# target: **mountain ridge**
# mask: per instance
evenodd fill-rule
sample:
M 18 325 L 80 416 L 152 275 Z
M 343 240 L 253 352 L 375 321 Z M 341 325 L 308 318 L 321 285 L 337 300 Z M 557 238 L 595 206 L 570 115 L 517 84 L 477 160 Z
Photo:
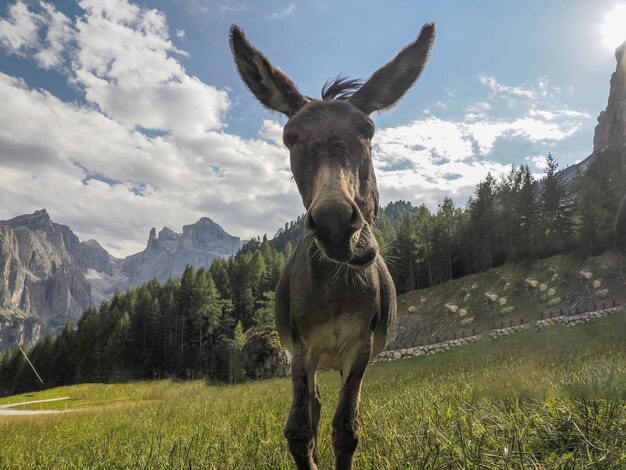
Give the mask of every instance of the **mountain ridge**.
M 155 278 L 164 283 L 168 278 L 180 276 L 188 263 L 197 268 L 203 266 L 208 268 L 215 259 L 235 254 L 242 245 L 240 238 L 229 234 L 209 217 L 201 217 L 196 223 L 184 225 L 182 234 L 165 227 L 156 236 L 156 228 L 151 228 L 145 250 L 121 259 L 113 256 L 95 240 L 80 241 L 69 226 L 53 222 L 45 208 L 32 213 L 19 215 L 11 219 L 0 221 L 0 350 L 16 344 L 32 344 L 43 334 L 57 332 L 68 321 L 76 321 L 87 308 L 96 306 L 113 295 L 116 290 L 125 291 Z

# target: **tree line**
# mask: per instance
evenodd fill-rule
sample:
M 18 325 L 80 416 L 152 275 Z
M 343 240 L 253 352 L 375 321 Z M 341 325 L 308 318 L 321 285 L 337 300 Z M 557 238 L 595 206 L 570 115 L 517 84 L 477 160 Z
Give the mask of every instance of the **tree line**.
M 0 358 L 0 394 L 5 395 L 75 383 L 94 382 L 109 382 L 171 377 L 187 379 L 205 377 L 210 381 L 231 381 L 243 378 L 275 375 L 284 369 L 286 360 L 273 325 L 274 288 L 292 246 L 288 242 L 284 252 L 278 251 L 265 238 L 249 242 L 236 256 L 227 260 L 217 259 L 209 269 L 187 267 L 181 279 L 171 279 L 162 285 L 155 280 L 123 293 L 117 293 L 98 307 L 87 309 L 74 328 L 69 323 L 57 337 L 44 336 L 29 350 L 28 356 L 43 380 L 41 384 L 18 349 L 6 351 Z
M 401 201 L 389 204 L 380 211 L 377 223 L 377 238 L 388 262 L 399 293 L 431 286 L 472 273 L 480 272 L 506 263 L 547 257 L 561 253 L 575 253 L 582 257 L 594 255 L 615 247 L 615 220 L 619 205 L 626 191 L 626 152 L 604 152 L 590 162 L 586 168 L 569 181 L 565 181 L 555 158 L 548 153 L 543 177 L 539 181 L 535 179 L 528 166 L 512 167 L 509 173 L 499 179 L 489 175 L 476 185 L 474 193 L 464 208 L 456 207 L 451 198 L 445 198 L 434 212 L 424 206 L 414 207 L 409 202 Z
M 171 279 L 162 285 L 155 280 L 124 293 L 117 293 L 98 307 L 87 310 L 74 328 L 69 323 L 58 337 L 45 336 L 31 348 L 28 355 L 45 382 L 41 385 L 19 350 L 8 350 L 0 358 L 0 394 L 4 395 L 79 382 L 105 382 L 170 377 L 190 378 L 205 377 L 210 381 L 226 381 L 275 375 L 285 370 L 286 360 L 273 325 L 274 289 L 287 258 L 303 232 L 302 216 L 278 231 L 273 239 L 253 239 L 231 258 L 215 260 L 210 269 L 187 267 L 181 279 Z M 403 201 L 394 202 L 380 209 L 376 224 L 376 237 L 388 263 L 399 293 L 435 285 L 510 262 L 547 257 L 558 253 L 575 252 L 582 257 L 599 253 L 614 247 L 615 217 L 626 188 L 626 155 L 622 152 L 605 152 L 576 177 L 574 183 L 564 181 L 556 160 L 548 154 L 544 178 L 537 182 L 527 166 L 513 167 L 508 174 L 498 180 L 489 175 L 480 182 L 464 208 L 456 207 L 451 198 L 445 198 L 435 211 Z

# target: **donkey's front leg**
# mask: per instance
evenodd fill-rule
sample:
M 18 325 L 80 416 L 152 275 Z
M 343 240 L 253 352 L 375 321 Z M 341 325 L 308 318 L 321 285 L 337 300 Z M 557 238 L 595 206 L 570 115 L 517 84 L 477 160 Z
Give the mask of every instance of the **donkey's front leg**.
M 311 394 L 311 411 L 312 429 L 314 440 L 313 455 L 313 459 L 316 465 L 319 463 L 317 450 L 318 446 L 318 433 L 319 423 L 321 411 L 321 397 L 319 393 L 319 390 L 315 381 L 315 375 L 313 375 L 313 383 L 314 385 L 313 390 L 314 390 Z
M 291 367 L 292 385 L 292 401 L 288 419 L 284 432 L 287 439 L 290 451 L 299 470 L 318 470 L 313 457 L 315 444 L 315 440 L 311 409 L 311 384 L 314 392 L 316 385 L 308 382 L 314 378 L 316 368 L 301 350 L 293 354 Z
M 372 338 L 370 337 L 357 347 L 345 365 L 342 374 L 344 380 L 335 414 L 332 422 L 333 426 L 332 438 L 337 470 L 352 470 L 353 456 L 358 444 L 358 412 L 361 386 L 364 374 L 371 356 Z

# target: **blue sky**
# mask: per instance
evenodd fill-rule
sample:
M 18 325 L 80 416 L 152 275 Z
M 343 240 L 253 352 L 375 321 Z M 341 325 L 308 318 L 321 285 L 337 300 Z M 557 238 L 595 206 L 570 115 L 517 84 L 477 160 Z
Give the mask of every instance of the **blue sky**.
M 242 26 L 251 42 L 292 78 L 302 93 L 317 97 L 325 80 L 340 73 L 364 79 L 415 38 L 422 24 L 435 21 L 438 34 L 430 60 L 419 81 L 393 110 L 373 115 L 378 129 L 373 145 L 382 203 L 402 198 L 434 208 L 446 194 L 462 205 L 488 171 L 498 176 L 512 165 L 527 164 L 540 175 L 544 156 L 551 151 L 563 167 L 585 158 L 590 153 L 597 115 L 606 106 L 610 75 L 615 69 L 614 51 L 603 42 L 602 25 L 607 14 L 624 1 L 536 1 L 516 2 L 336 1 L 304 2 L 276 1 L 168 0 L 135 2 L 124 0 L 7 1 L 0 4 L 0 189 L 0 220 L 46 207 L 55 221 L 72 226 L 81 239 L 95 238 L 117 256 L 142 250 L 151 226 L 176 229 L 209 215 L 229 232 L 245 238 L 274 231 L 303 211 L 280 138 L 284 117 L 265 111 L 244 87 L 234 68 L 226 37 L 231 24 Z

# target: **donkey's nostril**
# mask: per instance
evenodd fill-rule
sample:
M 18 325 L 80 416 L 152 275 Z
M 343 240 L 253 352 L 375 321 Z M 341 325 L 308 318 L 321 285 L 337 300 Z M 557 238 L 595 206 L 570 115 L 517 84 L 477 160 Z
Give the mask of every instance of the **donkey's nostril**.
M 364 220 L 358 207 L 354 202 L 351 202 L 352 212 L 349 222 L 349 226 L 353 232 L 353 233 L 359 230 L 363 226 Z
M 357 225 L 357 223 L 360 227 L 361 221 L 361 217 L 360 215 L 357 207 L 353 207 L 352 215 L 350 219 L 350 223 L 353 225 Z

